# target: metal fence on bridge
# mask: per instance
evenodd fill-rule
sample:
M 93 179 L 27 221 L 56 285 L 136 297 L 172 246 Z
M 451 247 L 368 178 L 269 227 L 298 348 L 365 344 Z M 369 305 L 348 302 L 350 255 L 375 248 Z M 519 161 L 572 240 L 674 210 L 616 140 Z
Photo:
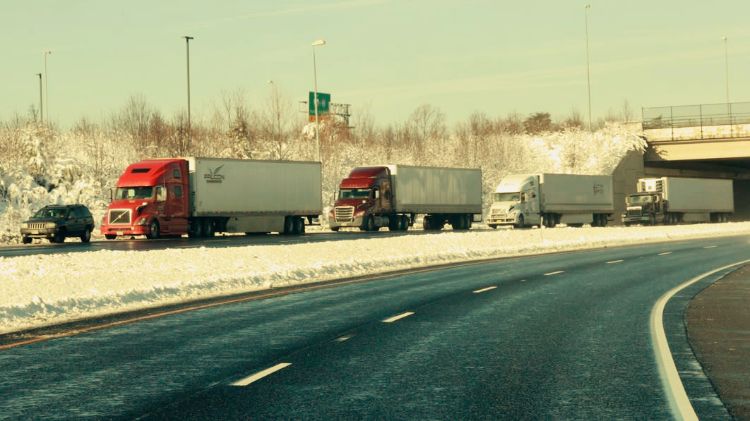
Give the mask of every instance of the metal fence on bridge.
M 674 129 L 689 128 L 701 129 L 696 132 L 696 139 L 715 138 L 717 133 L 722 133 L 720 137 L 732 137 L 747 136 L 748 128 L 735 128 L 731 126 L 744 125 L 750 125 L 750 102 L 739 102 L 737 103 L 709 104 L 679 106 L 651 107 L 642 109 L 642 130 L 670 129 L 674 134 Z M 714 130 L 719 126 L 730 126 L 728 130 Z

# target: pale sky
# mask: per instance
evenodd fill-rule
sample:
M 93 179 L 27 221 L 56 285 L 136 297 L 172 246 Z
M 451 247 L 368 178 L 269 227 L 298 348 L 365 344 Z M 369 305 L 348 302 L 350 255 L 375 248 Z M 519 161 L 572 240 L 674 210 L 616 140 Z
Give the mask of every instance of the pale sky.
M 323 38 L 328 44 L 316 49 L 319 91 L 332 93 L 332 102 L 352 104 L 353 115 L 367 108 L 377 125 L 403 121 L 417 106 L 427 103 L 439 107 L 453 123 L 479 110 L 493 117 L 515 111 L 524 115 L 540 111 L 552 112 L 553 118 L 565 118 L 573 108 L 587 117 L 585 5 L 589 3 L 589 30 L 592 110 L 594 120 L 612 110 L 619 111 L 626 99 L 638 118 L 641 107 L 726 102 L 725 53 L 723 36 L 727 36 L 730 102 L 750 101 L 750 1 L 652 1 L 638 0 L 618 1 L 382 0 L 216 0 L 212 1 L 2 0 L 0 19 L 2 58 L 0 65 L 0 122 L 39 104 L 38 73 L 44 72 L 44 49 L 53 51 L 47 58 L 50 119 L 66 128 L 83 116 L 96 121 L 120 109 L 131 95 L 141 95 L 168 118 L 186 107 L 186 63 L 184 34 L 196 37 L 190 44 L 192 113 L 195 119 L 206 118 L 225 92 L 244 91 L 250 106 L 257 109 L 268 100 L 271 79 L 294 102 L 305 100 L 313 85 L 312 41 Z

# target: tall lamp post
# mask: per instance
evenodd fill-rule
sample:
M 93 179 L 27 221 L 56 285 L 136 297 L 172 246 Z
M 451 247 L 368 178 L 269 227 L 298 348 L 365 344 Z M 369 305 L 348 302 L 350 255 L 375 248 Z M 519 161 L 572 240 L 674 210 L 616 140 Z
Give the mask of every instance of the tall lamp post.
M 727 36 L 723 36 L 722 39 L 724 41 L 725 57 L 725 70 L 726 92 L 726 103 L 730 105 L 729 84 L 728 59 L 728 40 Z
M 315 124 L 316 146 L 316 153 L 318 161 L 320 161 L 320 151 L 319 128 L 318 98 L 317 79 L 317 71 L 316 62 L 315 47 L 320 46 L 326 45 L 326 40 L 320 39 L 315 41 L 311 44 L 313 52 L 314 76 L 314 106 Z
M 588 113 L 589 127 L 589 131 L 592 131 L 591 103 L 590 75 L 590 69 L 589 46 L 588 21 L 588 13 L 590 9 L 590 3 L 585 6 L 585 20 L 586 42 L 586 49 L 587 71 L 587 82 L 588 104 Z
M 191 108 L 190 85 L 190 65 L 189 44 L 190 40 L 195 38 L 191 36 L 182 36 L 186 41 L 186 51 L 187 73 L 187 110 L 188 118 L 187 131 L 188 139 L 186 148 L 185 153 L 190 149 L 192 137 L 191 124 Z
M 44 124 L 44 113 L 42 97 L 42 73 L 37 73 L 39 84 L 39 97 L 40 117 L 41 123 Z
M 44 97 L 45 95 L 44 101 L 47 105 L 47 111 L 46 118 L 43 119 L 49 124 L 49 120 L 48 85 L 48 81 L 47 60 L 47 56 L 53 52 L 49 50 L 45 50 L 43 53 L 44 59 Z

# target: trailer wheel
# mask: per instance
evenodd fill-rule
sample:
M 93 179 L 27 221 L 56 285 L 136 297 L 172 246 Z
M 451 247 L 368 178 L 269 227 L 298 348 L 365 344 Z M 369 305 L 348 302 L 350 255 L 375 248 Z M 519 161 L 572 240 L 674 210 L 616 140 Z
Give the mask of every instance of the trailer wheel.
M 401 223 L 400 218 L 398 215 L 391 215 L 389 216 L 389 220 L 388 227 L 389 231 L 396 231 L 400 230 Z
M 399 230 L 402 231 L 407 231 L 409 227 L 409 221 L 407 216 L 402 214 L 399 218 Z
M 208 238 L 209 238 L 213 237 L 215 232 L 213 222 L 210 218 L 207 218 L 202 221 L 202 236 Z
M 305 231 L 305 225 L 303 220 L 299 217 L 293 217 L 292 220 L 293 231 L 293 235 L 303 235 Z

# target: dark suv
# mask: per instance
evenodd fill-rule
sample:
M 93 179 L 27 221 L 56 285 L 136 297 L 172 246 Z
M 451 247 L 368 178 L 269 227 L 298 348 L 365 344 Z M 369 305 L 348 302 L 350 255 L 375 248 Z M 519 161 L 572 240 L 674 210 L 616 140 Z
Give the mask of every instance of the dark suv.
M 86 206 L 78 204 L 73 205 L 52 205 L 46 206 L 38 211 L 28 220 L 21 225 L 22 242 L 25 244 L 31 243 L 33 238 L 47 238 L 50 242 L 57 243 L 63 243 L 66 237 L 79 237 L 81 241 L 86 243 L 90 241 L 91 235 L 94 228 L 94 221 L 90 212 Z

